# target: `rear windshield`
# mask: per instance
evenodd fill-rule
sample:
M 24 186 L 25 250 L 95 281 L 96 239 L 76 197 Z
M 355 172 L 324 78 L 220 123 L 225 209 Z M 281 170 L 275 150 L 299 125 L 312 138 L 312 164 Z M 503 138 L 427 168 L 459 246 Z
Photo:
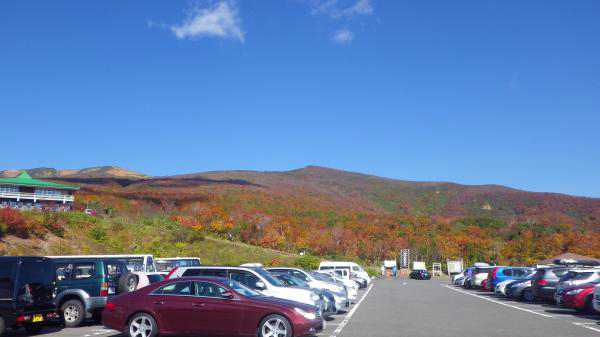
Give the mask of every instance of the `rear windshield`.
M 593 272 L 581 272 L 577 273 L 571 278 L 575 281 L 581 280 L 585 280 L 589 278 L 594 274 L 596 274 Z

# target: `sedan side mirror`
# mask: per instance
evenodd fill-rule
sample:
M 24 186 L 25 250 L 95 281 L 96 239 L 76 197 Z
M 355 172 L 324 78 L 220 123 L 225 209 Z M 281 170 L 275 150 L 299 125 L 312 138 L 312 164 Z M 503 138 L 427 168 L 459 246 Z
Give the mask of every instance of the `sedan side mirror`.
M 231 299 L 235 298 L 234 294 L 230 291 L 226 291 L 221 294 L 221 296 L 224 298 Z
M 265 290 L 266 288 L 266 286 L 264 282 L 260 281 L 257 281 L 255 285 L 256 289 L 261 290 Z

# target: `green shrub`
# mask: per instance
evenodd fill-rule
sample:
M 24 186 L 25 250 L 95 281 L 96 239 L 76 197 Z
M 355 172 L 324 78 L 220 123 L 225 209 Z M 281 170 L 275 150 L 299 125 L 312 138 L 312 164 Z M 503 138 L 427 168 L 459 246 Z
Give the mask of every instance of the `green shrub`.
M 319 257 L 315 256 L 306 255 L 306 256 L 301 257 L 294 260 L 293 264 L 298 267 L 308 270 L 313 270 L 318 269 L 319 265 L 321 261 Z

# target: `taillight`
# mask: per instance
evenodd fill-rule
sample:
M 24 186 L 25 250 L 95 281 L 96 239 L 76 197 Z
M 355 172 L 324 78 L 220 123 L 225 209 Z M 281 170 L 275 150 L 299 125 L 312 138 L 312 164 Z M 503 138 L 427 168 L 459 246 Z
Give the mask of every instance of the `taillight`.
M 31 316 L 17 316 L 16 319 L 16 321 L 27 321 L 31 320 Z
M 165 279 L 170 279 L 170 278 L 174 272 L 179 268 L 177 267 L 173 268 L 166 276 Z
M 112 302 L 110 302 L 105 305 L 105 309 L 109 311 L 115 311 L 116 309 L 116 307 L 114 303 Z
M 100 294 L 100 296 L 107 296 L 109 295 L 109 291 L 108 290 L 109 284 L 107 282 L 103 282 L 101 285 Z
M 543 286 L 547 285 L 547 281 L 543 279 L 538 280 L 537 282 L 539 286 Z

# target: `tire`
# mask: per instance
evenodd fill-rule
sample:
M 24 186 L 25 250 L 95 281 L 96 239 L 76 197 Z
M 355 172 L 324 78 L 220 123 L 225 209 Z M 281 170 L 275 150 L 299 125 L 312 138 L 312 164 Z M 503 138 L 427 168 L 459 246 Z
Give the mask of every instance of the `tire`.
M 531 302 L 535 300 L 535 296 L 530 288 L 529 288 L 522 290 L 521 297 L 522 299 L 527 302 Z
M 76 327 L 80 325 L 84 320 L 86 316 L 86 313 L 82 302 L 78 300 L 68 300 L 61 306 L 60 310 L 62 313 L 63 320 L 66 327 Z
M 261 322 L 259 328 L 258 337 L 279 337 L 283 335 L 285 337 L 292 337 L 292 329 L 291 325 L 288 320 L 284 317 L 276 314 L 272 314 L 264 318 Z M 273 329 L 277 329 L 278 333 L 276 334 L 273 333 Z
M 131 273 L 132 272 L 126 272 L 121 275 L 118 282 L 118 288 L 117 290 L 119 294 L 122 293 L 127 293 L 136 290 L 138 282 L 137 276 L 136 275 Z
M 584 312 L 589 313 L 594 313 L 593 302 L 592 304 L 593 295 L 591 294 L 587 296 L 585 301 Z
M 128 323 L 125 331 L 128 337 L 156 337 L 158 334 L 158 326 L 155 320 L 151 315 L 144 313 L 138 313 L 133 316 Z
M 2 336 L 5 330 L 5 322 L 2 316 L 0 316 L 0 336 Z
M 24 326 L 24 327 L 28 334 L 31 335 L 38 334 L 44 329 L 45 325 L 44 323 L 30 323 L 25 325 Z

